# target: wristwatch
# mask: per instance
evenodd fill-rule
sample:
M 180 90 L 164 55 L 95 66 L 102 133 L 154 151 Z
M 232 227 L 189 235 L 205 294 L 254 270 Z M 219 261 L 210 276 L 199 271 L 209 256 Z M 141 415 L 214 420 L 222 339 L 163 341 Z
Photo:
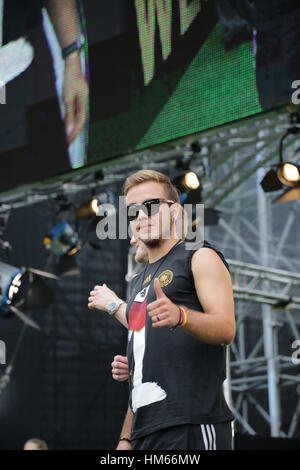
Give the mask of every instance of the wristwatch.
M 83 35 L 81 35 L 78 39 L 70 44 L 66 47 L 62 49 L 62 58 L 65 59 L 66 59 L 66 57 L 76 51 L 80 51 L 81 49 L 85 44 L 85 39 Z
M 125 302 L 124 301 L 118 298 L 115 301 L 110 303 L 107 307 L 107 311 L 109 315 L 114 315 L 118 309 L 121 304 Z

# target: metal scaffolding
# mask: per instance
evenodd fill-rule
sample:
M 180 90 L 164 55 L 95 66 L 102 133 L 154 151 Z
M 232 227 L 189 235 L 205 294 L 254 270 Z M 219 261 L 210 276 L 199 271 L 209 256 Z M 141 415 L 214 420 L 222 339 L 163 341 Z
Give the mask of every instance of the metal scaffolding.
M 264 434 L 258 420 L 253 419 L 253 409 L 266 424 L 271 436 L 294 437 L 300 432 L 300 368 L 297 361 L 293 361 L 291 345 L 294 341 L 300 339 L 300 260 L 299 239 L 300 227 L 299 218 L 300 206 L 299 201 L 275 206 L 272 202 L 274 195 L 264 193 L 259 184 L 269 167 L 265 165 L 265 151 L 271 155 L 271 160 L 278 160 L 278 138 L 274 140 L 264 147 L 258 133 L 256 145 L 257 151 L 254 156 L 257 166 L 247 179 L 240 173 L 241 167 L 240 156 L 236 155 L 231 162 L 231 180 L 238 183 L 231 192 L 217 183 L 225 181 L 228 176 L 228 167 L 219 172 L 219 178 L 214 182 L 219 191 L 210 191 L 207 200 L 223 214 L 217 227 L 209 227 L 206 232 L 206 238 L 217 245 L 228 258 L 232 276 L 236 308 L 237 332 L 235 340 L 231 346 L 230 377 L 226 386 L 230 388 L 232 399 L 232 409 L 241 431 L 253 434 Z M 298 136 L 286 150 L 291 160 L 295 159 L 300 140 Z M 288 396 L 290 400 L 289 409 L 281 403 Z M 282 333 L 289 331 L 289 341 Z
M 230 384 L 231 392 L 235 397 L 232 404 L 234 415 L 244 429 L 251 434 L 260 433 L 249 424 L 248 413 L 248 404 L 251 403 L 269 426 L 271 436 L 291 437 L 295 436 L 300 407 L 300 395 L 286 433 L 282 430 L 281 421 L 283 412 L 280 402 L 280 396 L 284 389 L 293 385 L 300 392 L 300 371 L 292 360 L 292 356 L 279 354 L 278 335 L 284 324 L 288 326 L 295 340 L 300 338 L 299 331 L 300 315 L 295 316 L 292 312 L 296 309 L 300 310 L 300 298 L 291 294 L 292 289 L 300 291 L 300 275 L 286 271 L 266 268 L 234 261 L 229 261 L 230 267 L 234 281 L 234 293 L 235 299 L 261 304 L 261 316 L 254 319 L 258 326 L 260 321 L 262 325 L 261 331 L 251 349 L 247 348 L 246 320 L 253 320 L 251 312 L 245 305 L 237 309 L 237 332 L 236 339 L 231 347 L 232 357 L 230 364 L 231 371 Z M 268 394 L 268 406 L 263 405 L 255 396 L 255 390 L 265 390 Z

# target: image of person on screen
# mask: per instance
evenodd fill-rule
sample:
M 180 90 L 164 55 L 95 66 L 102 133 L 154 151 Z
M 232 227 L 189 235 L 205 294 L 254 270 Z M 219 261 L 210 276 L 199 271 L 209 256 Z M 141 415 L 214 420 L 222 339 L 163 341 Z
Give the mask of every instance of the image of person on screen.
M 87 113 L 88 86 L 85 78 L 83 75 L 80 58 L 80 49 L 81 45 L 78 41 L 78 34 L 79 30 L 76 0 L 43 0 L 49 17 L 52 23 L 60 46 L 64 56 L 63 98 L 65 109 L 65 129 L 68 142 L 71 143 L 81 131 L 86 121 Z
M 84 65 L 81 59 L 81 51 L 83 43 L 80 27 L 79 7 L 82 3 L 75 0 L 31 0 L 27 2 L 20 0 L 0 0 L 0 82 L 5 88 L 5 105 L 0 106 L 0 151 L 2 166 L 6 171 L 0 179 L 0 188 L 4 189 L 8 182 L 12 186 L 46 178 L 68 170 L 74 166 L 69 154 L 69 147 L 84 129 L 87 120 L 88 84 L 84 74 Z M 47 22 L 51 27 L 58 45 L 62 66 L 61 103 L 57 94 L 57 66 L 52 46 L 49 42 L 49 32 L 46 27 Z

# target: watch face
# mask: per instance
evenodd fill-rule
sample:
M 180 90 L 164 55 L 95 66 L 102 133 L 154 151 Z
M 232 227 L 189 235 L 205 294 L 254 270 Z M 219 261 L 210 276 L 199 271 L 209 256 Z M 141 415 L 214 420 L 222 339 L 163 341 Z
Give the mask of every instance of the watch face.
M 117 303 L 113 302 L 114 303 L 109 304 L 108 309 L 108 313 L 113 314 L 115 311 L 117 307 Z

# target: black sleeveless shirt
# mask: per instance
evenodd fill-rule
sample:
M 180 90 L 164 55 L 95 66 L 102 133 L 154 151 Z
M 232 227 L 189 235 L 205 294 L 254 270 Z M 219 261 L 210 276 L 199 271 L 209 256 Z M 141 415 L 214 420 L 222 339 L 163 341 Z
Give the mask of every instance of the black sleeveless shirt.
M 224 398 L 222 385 L 226 375 L 226 347 L 206 344 L 198 340 L 179 327 L 172 332 L 169 327 L 154 329 L 146 310 L 147 304 L 157 299 L 152 285 L 154 278 L 158 277 L 164 293 L 175 303 L 199 311 L 199 315 L 205 314 L 196 293 L 191 265 L 192 256 L 199 246 L 191 250 L 186 248 L 186 243 L 182 242 L 173 247 L 167 255 L 153 263 L 147 264 L 144 270 L 134 279 L 135 287 L 127 305 L 126 314 L 129 327 L 127 353 L 129 369 L 129 403 L 133 413 L 133 418 L 131 439 L 140 438 L 160 429 L 183 424 L 212 424 L 231 420 L 234 418 Z M 201 246 L 213 249 L 221 258 L 228 270 L 228 266 L 221 252 L 205 241 Z

